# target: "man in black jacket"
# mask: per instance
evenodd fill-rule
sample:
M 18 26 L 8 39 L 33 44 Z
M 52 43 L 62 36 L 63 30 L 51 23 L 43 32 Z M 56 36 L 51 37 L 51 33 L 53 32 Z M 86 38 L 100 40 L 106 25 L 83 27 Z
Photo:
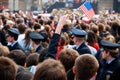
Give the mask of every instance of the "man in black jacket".
M 43 50 L 44 48 L 42 45 L 42 41 L 44 38 L 42 35 L 36 32 L 31 32 L 29 35 L 32 41 L 32 45 L 34 49 L 35 50 L 31 52 L 39 52 Z
M 72 29 L 72 33 L 74 37 L 73 38 L 74 43 L 76 46 L 74 49 L 78 51 L 79 54 L 86 54 L 87 53 L 92 54 L 91 50 L 90 49 L 86 43 L 86 38 L 87 34 L 86 31 L 78 29 L 74 29 L 76 28 Z
M 96 80 L 120 80 L 120 60 L 118 59 L 118 55 L 119 51 L 118 47 L 120 47 L 120 45 L 115 43 L 108 42 L 108 41 L 103 40 L 102 39 L 101 44 L 103 48 L 102 53 L 102 59 L 106 61 L 104 62 L 103 63 L 103 64 L 101 68 L 100 67 L 100 72 L 98 72 L 98 74 L 96 78 Z
M 7 45 L 10 51 L 17 49 L 21 49 L 22 51 L 22 49 L 18 42 L 17 41 L 18 36 L 19 34 L 18 29 L 14 28 L 10 28 L 12 29 L 8 29 L 7 39 L 8 43 L 8 45 Z

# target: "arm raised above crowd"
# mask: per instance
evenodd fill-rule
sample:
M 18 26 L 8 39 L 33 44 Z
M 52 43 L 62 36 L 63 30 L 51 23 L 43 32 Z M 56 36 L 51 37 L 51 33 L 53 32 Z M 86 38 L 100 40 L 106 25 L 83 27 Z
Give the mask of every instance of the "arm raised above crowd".
M 62 16 L 61 16 L 58 22 L 57 29 L 56 27 L 55 33 L 60 34 L 63 27 L 67 22 L 68 18 L 68 15 L 64 15 Z
M 56 54 L 58 49 L 58 45 L 60 37 L 60 34 L 63 27 L 66 23 L 67 21 L 68 16 L 66 15 L 62 15 L 64 16 L 61 16 L 58 22 L 58 24 L 54 34 L 53 35 L 50 41 L 48 49 L 48 52 L 45 58 L 51 57 L 52 58 L 56 59 Z

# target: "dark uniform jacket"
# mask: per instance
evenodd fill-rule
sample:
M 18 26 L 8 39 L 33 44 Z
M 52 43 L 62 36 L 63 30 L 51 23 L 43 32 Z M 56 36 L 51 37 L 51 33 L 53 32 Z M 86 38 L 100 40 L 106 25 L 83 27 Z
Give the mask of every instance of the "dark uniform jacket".
M 41 45 L 37 47 L 35 51 L 36 52 L 40 52 L 44 49 L 43 46 L 42 47 Z
M 88 53 L 92 54 L 89 48 L 86 44 L 85 42 L 83 43 L 77 48 L 78 49 L 73 48 L 78 51 L 79 54 L 84 54 Z
M 17 49 L 23 50 L 22 49 L 18 42 L 16 42 L 13 46 L 9 45 L 8 47 L 10 51 Z
M 109 64 L 104 64 L 102 68 L 101 67 L 100 71 L 97 76 L 96 80 L 120 80 L 120 60 L 117 58 L 114 60 Z

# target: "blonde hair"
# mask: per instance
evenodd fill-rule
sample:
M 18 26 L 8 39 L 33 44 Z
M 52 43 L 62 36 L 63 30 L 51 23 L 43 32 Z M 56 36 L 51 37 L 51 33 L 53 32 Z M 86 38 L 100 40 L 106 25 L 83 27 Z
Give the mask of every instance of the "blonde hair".
M 105 40 L 111 42 L 115 43 L 115 39 L 113 35 L 110 34 L 106 36 Z
M 8 48 L 9 47 L 4 46 L 0 46 L 0 56 L 7 56 L 10 52 Z

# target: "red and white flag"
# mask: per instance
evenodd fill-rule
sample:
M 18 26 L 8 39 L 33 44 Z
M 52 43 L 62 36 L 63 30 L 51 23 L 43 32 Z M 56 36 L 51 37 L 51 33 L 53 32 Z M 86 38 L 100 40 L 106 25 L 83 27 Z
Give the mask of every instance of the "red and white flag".
M 95 13 L 93 9 L 91 4 L 89 3 L 91 2 L 86 2 L 80 6 L 80 8 L 86 16 L 90 19 L 95 15 Z

